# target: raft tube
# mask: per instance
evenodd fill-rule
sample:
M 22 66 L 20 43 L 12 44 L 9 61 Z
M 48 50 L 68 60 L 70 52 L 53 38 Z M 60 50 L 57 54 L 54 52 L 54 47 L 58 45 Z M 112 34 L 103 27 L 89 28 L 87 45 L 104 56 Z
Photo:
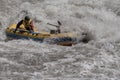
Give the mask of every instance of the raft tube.
M 43 32 L 38 32 L 36 28 L 35 32 L 29 32 L 28 30 L 22 29 L 24 28 L 19 29 L 14 33 L 16 26 L 16 24 L 13 24 L 7 28 L 6 29 L 6 35 L 8 39 L 31 39 L 35 41 L 43 42 L 46 41 L 48 43 L 52 44 L 56 44 L 66 46 L 70 46 L 76 44 L 76 35 L 73 33 L 53 33 L 47 32 L 41 31 Z

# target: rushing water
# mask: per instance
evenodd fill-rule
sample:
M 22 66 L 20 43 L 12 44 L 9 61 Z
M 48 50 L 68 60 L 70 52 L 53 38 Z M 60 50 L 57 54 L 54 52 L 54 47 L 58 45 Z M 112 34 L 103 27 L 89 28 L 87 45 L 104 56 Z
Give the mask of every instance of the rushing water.
M 119 80 L 120 78 L 120 0 L 0 0 L 0 80 Z M 30 15 L 33 19 L 35 22 L 35 24 L 40 31 L 44 30 L 48 32 L 51 28 L 55 28 L 47 24 L 48 22 L 53 24 L 57 24 L 57 20 L 61 21 L 62 25 L 61 28 L 63 32 L 66 31 L 74 32 L 78 33 L 78 38 L 82 32 L 87 32 L 93 36 L 90 36 L 92 40 L 88 43 L 87 44 L 81 43 L 74 45 L 70 47 L 56 45 L 52 45 L 44 43 L 41 43 L 35 42 L 31 40 L 13 40 L 6 42 L 5 41 L 6 37 L 4 31 L 6 27 L 13 23 L 16 23 L 26 15 Z

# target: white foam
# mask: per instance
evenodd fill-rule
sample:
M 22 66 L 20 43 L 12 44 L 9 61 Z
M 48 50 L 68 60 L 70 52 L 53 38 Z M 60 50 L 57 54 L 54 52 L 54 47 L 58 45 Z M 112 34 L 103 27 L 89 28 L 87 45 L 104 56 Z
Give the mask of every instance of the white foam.
M 0 74 L 0 78 L 4 80 L 10 80 L 8 79 L 15 80 L 23 79 L 34 80 L 71 80 L 88 80 L 86 79 L 97 80 L 99 79 L 104 80 L 118 80 L 120 79 L 119 74 L 120 74 L 119 69 L 120 69 L 119 64 L 120 58 L 119 60 L 120 47 L 119 43 L 120 38 L 119 33 L 120 35 L 120 16 L 119 18 L 120 12 L 120 5 L 119 7 L 120 1 L 118 0 L 18 0 L 1 0 L 0 3 L 0 18 L 2 25 L 2 27 L 0 24 L 0 70 L 1 70 Z M 25 15 L 29 15 L 34 19 L 32 20 L 37 20 L 35 24 L 41 32 L 41 30 L 44 30 L 49 31 L 49 30 L 51 26 L 47 25 L 48 22 L 53 24 L 57 24 L 57 20 L 61 21 L 62 25 L 61 27 L 62 31 L 68 31 L 75 32 L 81 35 L 82 32 L 86 32 L 91 33 L 96 38 L 87 44 L 80 43 L 71 47 L 67 47 L 55 45 L 51 45 L 44 43 L 35 42 L 31 40 L 14 40 L 6 42 L 2 41 L 6 38 L 4 31 L 6 27 L 13 23 L 16 23 L 24 17 Z M 41 22 L 39 24 L 39 21 L 43 21 Z M 11 66 L 6 66 L 6 65 L 10 65 Z M 20 67 L 18 67 L 19 65 L 20 63 Z M 8 74 L 6 73 L 9 72 Z

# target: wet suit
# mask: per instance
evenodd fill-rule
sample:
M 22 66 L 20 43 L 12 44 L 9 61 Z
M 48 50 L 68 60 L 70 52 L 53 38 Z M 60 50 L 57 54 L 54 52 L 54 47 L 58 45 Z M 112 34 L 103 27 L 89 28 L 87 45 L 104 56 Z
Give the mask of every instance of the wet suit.
M 34 28 L 33 21 L 31 20 L 27 22 L 24 21 L 26 20 L 22 20 L 19 22 L 18 23 L 14 32 L 16 32 L 19 27 L 20 29 L 20 25 L 22 25 L 23 24 L 26 30 L 34 32 Z

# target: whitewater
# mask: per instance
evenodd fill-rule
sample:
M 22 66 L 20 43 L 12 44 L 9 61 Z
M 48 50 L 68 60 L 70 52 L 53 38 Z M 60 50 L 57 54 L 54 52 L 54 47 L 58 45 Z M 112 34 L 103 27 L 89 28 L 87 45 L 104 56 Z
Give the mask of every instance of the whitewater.
M 0 0 L 0 80 L 119 80 L 120 78 L 120 0 Z M 86 44 L 81 42 L 75 45 L 71 46 L 62 46 L 53 44 L 41 43 L 30 40 L 14 40 L 6 41 L 5 29 L 11 24 L 16 23 L 20 20 L 24 18 L 25 15 L 29 15 L 34 21 L 37 28 L 41 31 L 48 31 L 56 27 L 47 25 L 48 22 L 53 24 L 57 24 L 58 19 L 62 24 L 61 28 L 62 32 L 66 31 L 71 32 L 76 32 L 79 38 L 82 32 L 89 33 L 90 41 Z

